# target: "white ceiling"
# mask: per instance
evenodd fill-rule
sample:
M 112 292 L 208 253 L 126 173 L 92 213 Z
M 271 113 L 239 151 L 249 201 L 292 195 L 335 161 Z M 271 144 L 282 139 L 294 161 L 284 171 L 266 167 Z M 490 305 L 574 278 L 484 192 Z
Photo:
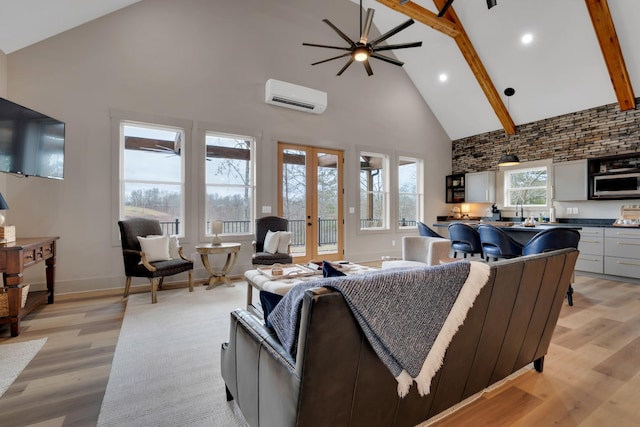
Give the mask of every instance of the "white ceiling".
M 516 125 L 616 102 L 615 94 L 586 8 L 584 0 L 498 0 L 498 5 L 488 10 L 485 0 L 455 0 L 453 6 L 497 90 L 502 96 Z M 450 137 L 456 139 L 500 129 L 501 125 L 453 39 L 418 22 L 387 40 L 391 44 L 423 40 L 423 47 L 393 51 L 396 57 L 405 63 L 404 68 Z M 0 49 L 7 54 L 133 3 L 138 0 L 0 0 Z M 637 96 L 640 89 L 640 53 L 634 39 L 634 27 L 640 20 L 640 0 L 610 0 L 609 5 L 629 74 Z M 373 0 L 363 0 L 363 7 L 375 9 L 374 24 L 382 34 L 409 18 Z M 342 59 L 318 65 L 335 74 L 343 65 Z M 345 43 L 327 26 L 327 34 L 317 39 L 334 40 L 337 46 Z M 340 28 L 351 38 L 359 31 L 358 18 L 355 14 L 353 28 Z M 418 5 L 437 13 L 432 0 L 414 0 Z M 524 46 L 519 40 L 526 31 L 533 35 L 533 42 Z M 369 78 L 361 67 L 354 65 L 344 73 L 361 73 L 363 78 Z M 502 93 L 507 86 L 516 89 L 515 95 L 508 99 Z M 372 58 L 372 68 L 391 65 Z M 440 82 L 438 76 L 442 73 L 449 75 L 446 82 Z M 334 51 L 326 50 L 326 58 L 334 55 Z M 318 59 L 324 59 L 322 50 L 318 49 Z M 308 34 L 300 38 L 311 41 Z

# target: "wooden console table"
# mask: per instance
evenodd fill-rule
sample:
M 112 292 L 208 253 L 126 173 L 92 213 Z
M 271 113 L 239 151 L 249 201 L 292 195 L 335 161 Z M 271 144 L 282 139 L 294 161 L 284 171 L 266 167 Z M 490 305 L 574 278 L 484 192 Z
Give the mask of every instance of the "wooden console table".
M 33 238 L 18 238 L 15 242 L 0 243 L 0 271 L 3 275 L 5 288 L 7 287 L 9 315 L 5 317 L 0 317 L 0 324 L 10 323 L 11 335 L 15 337 L 20 334 L 20 320 L 41 304 L 46 301 L 51 305 L 54 301 L 56 242 L 60 237 L 35 237 Z M 25 306 L 21 309 L 21 304 L 23 280 L 23 270 L 43 261 L 46 265 L 46 279 L 47 291 L 41 291 L 29 292 Z

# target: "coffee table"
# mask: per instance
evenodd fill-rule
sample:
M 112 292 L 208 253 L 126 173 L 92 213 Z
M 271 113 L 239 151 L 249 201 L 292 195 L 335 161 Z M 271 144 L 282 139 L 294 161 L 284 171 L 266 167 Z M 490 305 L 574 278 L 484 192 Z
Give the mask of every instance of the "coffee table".
M 272 266 L 264 266 L 254 269 L 246 271 L 244 275 L 247 282 L 247 311 L 251 312 L 259 316 L 262 316 L 262 309 L 253 304 L 253 290 L 264 290 L 281 295 L 285 295 L 288 290 L 299 283 L 323 279 L 321 272 L 315 274 L 310 270 L 305 270 L 304 266 L 297 264 L 287 264 L 282 266 L 284 270 L 284 277 L 271 277 L 269 270 Z M 347 275 L 360 274 L 377 270 L 379 269 L 359 264 L 350 263 L 341 265 L 343 272 Z

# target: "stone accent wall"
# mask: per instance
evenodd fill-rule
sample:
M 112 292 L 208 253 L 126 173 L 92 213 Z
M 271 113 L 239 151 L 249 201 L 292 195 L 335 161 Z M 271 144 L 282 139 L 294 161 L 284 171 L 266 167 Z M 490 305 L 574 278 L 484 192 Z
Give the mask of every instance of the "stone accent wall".
M 497 163 L 501 155 L 506 152 L 509 143 L 511 147 L 511 152 L 517 155 L 521 162 L 552 158 L 554 162 L 560 162 L 640 151 L 640 112 L 638 105 L 640 98 L 637 97 L 635 110 L 620 111 L 617 103 L 607 105 L 517 126 L 516 134 L 507 136 L 503 129 L 452 141 L 453 173 L 463 173 L 498 169 Z

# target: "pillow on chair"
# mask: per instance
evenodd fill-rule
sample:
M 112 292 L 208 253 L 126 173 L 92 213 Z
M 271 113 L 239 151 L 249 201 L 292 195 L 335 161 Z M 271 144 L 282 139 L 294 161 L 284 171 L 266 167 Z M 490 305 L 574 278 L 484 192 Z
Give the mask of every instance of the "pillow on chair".
M 170 236 L 169 237 L 169 254 L 171 259 L 180 259 L 179 250 L 179 246 L 180 246 L 179 242 L 178 237 L 177 235 L 172 235 Z
M 264 251 L 271 254 L 275 254 L 278 250 L 280 235 L 279 231 L 274 232 L 269 229 L 266 234 L 263 247 L 264 247 Z
M 278 254 L 279 253 L 283 253 L 285 254 L 289 252 L 289 246 L 291 242 L 291 239 L 292 233 L 288 231 L 280 231 L 276 233 L 280 234 L 279 235 L 279 241 L 277 249 Z
M 169 240 L 168 236 L 151 236 L 145 237 L 137 236 L 141 249 L 145 254 L 147 259 L 149 262 L 160 261 L 165 261 L 171 259 L 169 251 Z

